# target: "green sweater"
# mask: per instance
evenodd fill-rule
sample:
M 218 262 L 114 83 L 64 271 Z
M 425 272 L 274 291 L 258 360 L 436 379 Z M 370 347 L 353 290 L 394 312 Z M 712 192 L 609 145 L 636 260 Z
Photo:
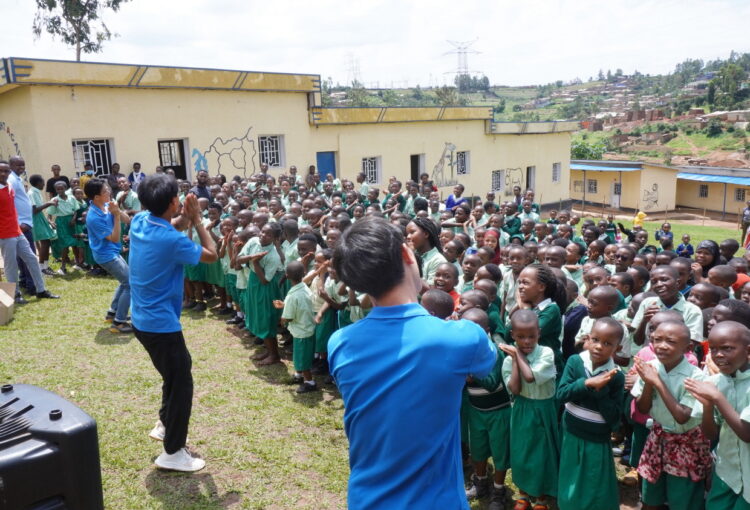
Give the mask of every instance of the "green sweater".
M 505 220 L 504 225 L 502 229 L 511 236 L 512 236 L 520 232 L 521 221 L 518 217 L 514 216 L 505 216 Z
M 590 377 L 580 356 L 576 354 L 568 359 L 564 372 L 556 391 L 556 399 L 562 403 L 571 403 L 581 408 L 599 413 L 603 418 L 605 423 L 598 423 L 579 418 L 567 411 L 563 413 L 563 424 L 564 430 L 584 440 L 601 443 L 610 441 L 610 434 L 619 427 L 621 418 L 624 393 L 624 375 L 619 371 L 606 386 L 598 391 L 590 389 L 585 386 L 585 380 Z
M 472 407 L 482 411 L 492 411 L 510 406 L 510 396 L 503 381 L 502 374 L 502 368 L 505 357 L 503 352 L 498 350 L 496 362 L 490 374 L 481 379 L 474 379 L 471 383 L 467 383 L 465 389 L 468 393 L 469 401 Z
M 557 304 L 551 301 L 545 300 L 532 310 L 538 315 L 540 332 L 539 345 L 545 346 L 550 348 L 554 351 L 556 369 L 559 377 L 563 369 L 563 365 L 560 336 L 562 328 L 562 319 L 560 310 Z

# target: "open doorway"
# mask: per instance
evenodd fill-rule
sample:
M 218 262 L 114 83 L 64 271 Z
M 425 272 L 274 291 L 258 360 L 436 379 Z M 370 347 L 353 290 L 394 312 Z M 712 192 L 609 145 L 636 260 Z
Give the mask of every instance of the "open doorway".
M 535 172 L 536 166 L 528 166 L 526 169 L 526 188 L 534 190 L 535 188 Z
M 425 158 L 425 154 L 414 154 L 410 156 L 410 178 L 415 182 L 419 182 L 419 178 L 422 173 L 424 173 Z

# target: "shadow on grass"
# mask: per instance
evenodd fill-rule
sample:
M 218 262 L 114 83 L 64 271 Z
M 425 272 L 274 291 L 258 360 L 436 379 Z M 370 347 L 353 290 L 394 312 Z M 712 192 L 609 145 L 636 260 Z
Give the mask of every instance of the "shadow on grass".
M 110 332 L 108 328 L 104 327 L 98 331 L 94 339 L 96 343 L 103 345 L 124 345 L 130 343 L 134 338 L 134 334 L 115 334 Z
M 202 510 L 223 509 L 228 508 L 240 502 L 240 495 L 235 492 L 230 492 L 220 495 L 218 489 L 211 473 L 181 473 L 158 470 L 154 469 L 145 479 L 145 485 L 151 496 L 161 501 L 164 509 L 171 509 L 198 508 Z

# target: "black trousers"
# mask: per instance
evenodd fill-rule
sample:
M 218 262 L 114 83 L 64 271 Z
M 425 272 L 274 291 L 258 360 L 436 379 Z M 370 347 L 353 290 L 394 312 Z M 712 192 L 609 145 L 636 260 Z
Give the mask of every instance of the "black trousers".
M 17 260 L 19 271 L 19 289 L 22 288 L 31 294 L 36 294 L 37 290 L 30 273 L 26 265 L 19 256 Z M 23 233 L 30 245 L 32 252 L 36 254 L 36 249 L 33 237 L 33 229 L 30 228 Z
M 193 381 L 191 373 L 192 362 L 190 354 L 187 349 L 182 331 L 170 333 L 156 333 L 144 332 L 134 328 L 136 336 L 148 353 L 155 367 L 162 377 L 163 381 L 162 392 L 162 403 L 159 413 L 160 418 L 166 429 L 164 444 L 164 450 L 169 454 L 173 454 L 185 446 L 192 406 L 193 388 Z

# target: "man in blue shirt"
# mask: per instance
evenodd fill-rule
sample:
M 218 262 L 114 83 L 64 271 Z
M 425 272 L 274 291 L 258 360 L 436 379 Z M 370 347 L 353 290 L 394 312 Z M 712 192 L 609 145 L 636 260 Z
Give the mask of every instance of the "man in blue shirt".
M 367 317 L 336 332 L 329 341 L 329 361 L 332 375 L 340 389 L 345 405 L 345 428 L 350 444 L 350 469 L 348 504 L 350 509 L 468 509 L 463 483 L 459 419 L 462 389 L 469 374 L 482 377 L 488 374 L 495 363 L 496 349 L 484 331 L 477 325 L 468 321 L 444 321 L 430 315 L 416 302 L 421 280 L 415 256 L 406 245 L 401 231 L 381 218 L 366 218 L 358 221 L 343 234 L 335 248 L 333 263 L 340 278 L 351 288 L 370 296 L 375 306 Z
M 215 244 L 203 225 L 200 208 L 194 195 L 189 194 L 181 206 L 178 196 L 178 186 L 175 178 L 165 173 L 145 177 L 138 188 L 138 197 L 145 211 L 137 214 L 130 224 L 130 277 L 132 322 L 136 337 L 141 342 L 164 381 L 162 389 L 162 406 L 159 412 L 160 419 L 149 435 L 154 439 L 164 441 L 164 451 L 154 462 L 160 468 L 190 472 L 202 469 L 206 462 L 191 455 L 185 447 L 192 405 L 193 383 L 191 372 L 191 357 L 186 347 L 179 320 L 183 295 L 183 271 L 186 264 L 194 265 L 199 262 L 212 263 L 218 259 Z M 186 229 L 191 222 L 202 243 L 198 245 L 177 230 Z
M 86 221 L 89 243 L 95 262 L 101 266 L 119 282 L 105 320 L 113 323 L 110 329 L 111 333 L 131 333 L 134 329 L 128 324 L 127 319 L 130 302 L 129 268 L 127 263 L 121 255 L 121 223 L 130 223 L 130 217 L 121 211 L 116 202 L 111 200 L 111 189 L 104 179 L 91 178 L 84 187 L 84 192 L 91 203 L 86 216 Z
M 11 172 L 8 179 L 8 183 L 14 191 L 15 195 L 14 201 L 18 217 L 18 222 L 22 232 L 28 241 L 32 252 L 36 255 L 36 249 L 33 237 L 33 211 L 31 202 L 26 190 L 23 179 L 25 172 L 25 160 L 19 156 L 14 156 L 9 159 Z M 36 268 L 29 268 L 23 260 L 19 257 L 17 261 L 20 274 L 19 279 L 19 287 L 25 290 L 27 293 L 32 295 L 36 293 L 36 288 L 30 272 Z

